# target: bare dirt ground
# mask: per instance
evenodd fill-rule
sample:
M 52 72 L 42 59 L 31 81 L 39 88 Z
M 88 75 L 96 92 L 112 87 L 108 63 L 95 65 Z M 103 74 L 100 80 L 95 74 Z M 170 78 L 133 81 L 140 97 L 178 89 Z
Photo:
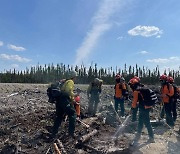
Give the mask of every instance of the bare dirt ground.
M 159 111 L 158 106 L 151 114 L 152 123 L 155 136 L 155 143 L 147 143 L 148 136 L 146 130 L 144 128 L 140 141 L 133 146 L 129 145 L 133 138 L 136 131 L 136 124 L 131 124 L 130 121 L 124 122 L 128 125 L 123 126 L 119 123 L 113 108 L 110 103 L 113 99 L 113 93 L 114 91 L 113 86 L 103 86 L 103 90 L 101 96 L 101 101 L 99 105 L 99 111 L 96 117 L 90 117 L 86 116 L 88 100 L 86 95 L 87 85 L 76 85 L 76 88 L 81 89 L 81 103 L 82 121 L 91 126 L 87 128 L 83 125 L 77 122 L 75 132 L 76 136 L 75 140 L 67 136 L 68 124 L 68 120 L 62 124 L 57 137 L 63 145 L 64 149 L 58 145 L 62 153 L 74 154 L 99 153 L 99 154 L 104 153 L 113 154 L 117 153 L 138 154 L 147 153 L 156 154 L 175 154 L 180 153 L 180 133 L 179 129 L 180 123 L 180 107 L 178 103 L 178 117 L 175 126 L 172 130 L 162 122 L 152 121 L 158 119 Z M 7 84 L 0 83 L 0 154 L 11 154 L 15 153 L 24 154 L 47 154 L 54 153 L 53 143 L 58 141 L 48 142 L 48 136 L 53 124 L 53 120 L 55 116 L 55 105 L 48 102 L 46 91 L 48 85 L 42 84 Z M 128 117 L 130 106 L 130 102 L 126 102 L 126 116 Z M 120 125 L 122 130 L 118 138 L 114 138 L 114 137 Z M 84 135 L 94 133 L 93 136 L 88 137 Z M 119 119 L 123 122 L 125 119 Z M 83 140 L 87 138 L 87 142 Z

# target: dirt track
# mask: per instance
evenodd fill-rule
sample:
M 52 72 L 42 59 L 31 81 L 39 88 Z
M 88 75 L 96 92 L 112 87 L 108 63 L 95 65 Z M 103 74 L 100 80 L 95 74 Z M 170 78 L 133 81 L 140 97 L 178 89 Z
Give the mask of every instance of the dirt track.
M 115 143 L 113 137 L 117 129 L 118 125 L 117 119 L 113 118 L 115 117 L 112 106 L 110 105 L 110 101 L 113 101 L 113 86 L 103 86 L 103 91 L 101 97 L 101 102 L 99 105 L 99 113 L 97 117 L 86 117 L 87 105 L 88 100 L 86 94 L 87 85 L 76 85 L 76 88 L 81 89 L 81 103 L 83 116 L 82 119 L 86 124 L 90 124 L 90 128 L 86 129 L 83 125 L 77 123 L 76 132 L 76 139 L 72 139 L 67 136 L 67 131 L 68 123 L 64 122 L 59 130 L 58 138 L 59 138 L 68 154 L 71 153 L 118 153 L 158 153 L 168 153 L 177 154 L 180 150 L 180 138 L 175 136 L 174 133 L 179 133 L 180 116 L 178 111 L 178 117 L 174 131 L 161 124 L 154 124 L 153 127 L 155 134 L 155 143 L 148 144 L 146 142 L 148 138 L 146 129 L 144 129 L 141 139 L 138 144 L 131 147 L 129 144 L 134 136 L 136 126 L 127 127 L 119 137 Z M 46 93 L 47 85 L 35 84 L 0 84 L 0 113 L 1 117 L 0 122 L 0 152 L 9 154 L 14 152 L 25 154 L 35 154 L 46 153 L 49 148 L 49 153 L 53 153 L 54 149 L 52 145 L 53 143 L 47 141 L 49 132 L 53 123 L 54 113 L 55 109 L 53 105 L 47 102 L 48 99 Z M 84 144 L 77 144 L 80 137 L 95 130 L 96 129 L 98 133 Z M 157 115 L 157 111 L 154 110 L 151 114 L 153 121 Z M 129 107 L 126 101 L 126 113 L 128 114 Z

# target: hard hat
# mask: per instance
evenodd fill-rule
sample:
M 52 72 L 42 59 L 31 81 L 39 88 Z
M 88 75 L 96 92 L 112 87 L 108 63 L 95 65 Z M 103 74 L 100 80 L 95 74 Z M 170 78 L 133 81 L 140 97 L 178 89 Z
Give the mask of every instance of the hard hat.
M 170 75 L 167 79 L 169 83 L 174 83 L 174 81 L 173 77 L 170 77 Z
M 138 76 L 134 76 L 134 80 L 135 79 L 139 82 L 140 82 L 140 78 Z
M 134 85 L 140 82 L 136 79 L 134 78 L 133 78 L 129 80 L 131 81 L 128 82 L 129 85 Z
M 79 95 L 74 98 L 74 99 L 76 102 L 80 102 L 80 96 Z
M 99 79 L 97 78 L 95 78 L 94 81 L 95 83 L 99 83 Z
M 94 83 L 98 84 L 102 84 L 103 82 L 104 81 L 98 78 L 95 78 L 94 81 Z
M 77 76 L 77 72 L 73 70 L 69 72 L 69 74 L 70 78 L 73 78 Z
M 165 80 L 163 81 L 167 81 L 167 76 L 164 74 L 160 76 L 159 80 L 161 81 Z

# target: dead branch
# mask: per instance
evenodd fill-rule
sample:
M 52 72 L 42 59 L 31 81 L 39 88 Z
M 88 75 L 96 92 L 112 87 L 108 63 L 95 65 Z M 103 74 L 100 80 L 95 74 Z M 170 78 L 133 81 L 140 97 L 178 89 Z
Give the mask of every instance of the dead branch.
M 50 147 L 49 147 L 45 154 L 48 154 L 50 150 Z
M 90 138 L 98 133 L 98 131 L 96 129 L 91 132 L 81 137 L 78 141 L 79 143 L 83 143 L 89 140 Z
M 76 119 L 77 121 L 81 123 L 81 124 L 87 128 L 91 127 L 90 126 L 82 121 L 78 119 Z
M 53 143 L 54 148 L 57 154 L 61 154 L 61 153 L 56 143 Z
M 95 153 L 98 153 L 99 151 L 99 150 L 89 145 L 84 144 L 83 147 L 90 150 Z
M 67 154 L 66 150 L 65 150 L 63 145 L 61 141 L 58 139 L 57 138 L 58 145 L 63 154 Z

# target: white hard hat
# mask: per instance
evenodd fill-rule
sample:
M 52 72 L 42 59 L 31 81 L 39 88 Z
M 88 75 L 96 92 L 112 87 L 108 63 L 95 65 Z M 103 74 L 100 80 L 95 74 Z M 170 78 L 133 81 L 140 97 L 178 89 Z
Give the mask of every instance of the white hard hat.
M 77 76 L 77 72 L 72 70 L 72 71 L 69 72 L 70 79 L 71 78 L 73 78 Z

